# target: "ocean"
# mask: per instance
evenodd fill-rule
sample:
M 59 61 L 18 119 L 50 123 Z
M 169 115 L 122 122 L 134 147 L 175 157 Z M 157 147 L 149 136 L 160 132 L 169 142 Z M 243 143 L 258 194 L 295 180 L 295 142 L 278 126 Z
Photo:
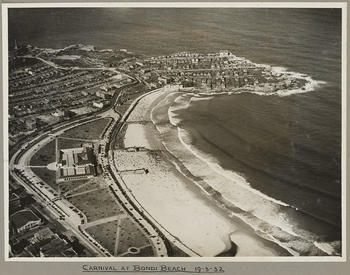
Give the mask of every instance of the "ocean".
M 257 63 L 283 67 L 291 71 L 306 74 L 323 84 L 308 93 L 296 93 L 286 96 L 265 96 L 249 93 L 203 97 L 180 96 L 171 98 L 172 102 L 177 98 L 179 102 L 162 106 L 168 106 L 169 121 L 173 124 L 163 131 L 177 131 L 178 140 L 182 142 L 182 148 L 173 153 L 187 164 L 189 171 L 221 188 L 229 198 L 234 199 L 236 185 L 255 192 L 259 196 L 264 197 L 264 205 L 259 205 L 255 198 L 245 195 L 236 199 L 243 210 L 249 198 L 258 205 L 249 212 L 257 215 L 262 220 L 300 236 L 326 245 L 324 251 L 334 249 L 340 254 L 341 226 L 341 9 L 129 9 L 116 9 L 14 9 L 9 11 L 9 45 L 29 43 L 35 46 L 59 48 L 75 43 L 92 44 L 100 48 L 125 49 L 150 56 L 168 54 L 181 51 L 200 52 L 213 52 L 224 49 Z M 200 161 L 225 178 L 219 182 L 200 170 Z M 164 144 L 171 142 L 164 133 Z

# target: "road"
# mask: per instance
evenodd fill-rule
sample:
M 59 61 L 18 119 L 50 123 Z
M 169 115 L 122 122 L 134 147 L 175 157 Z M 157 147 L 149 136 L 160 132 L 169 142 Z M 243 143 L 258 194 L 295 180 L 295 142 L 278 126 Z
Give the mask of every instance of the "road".
M 99 67 L 69 67 L 61 66 L 51 61 L 46 60 L 40 57 L 38 56 L 40 55 L 33 56 L 29 55 L 26 55 L 22 56 L 18 56 L 18 58 L 36 59 L 56 69 L 68 71 L 109 71 L 125 76 L 129 78 L 133 78 L 128 75 L 119 71 L 115 68 L 111 67 L 107 67 L 103 66 Z
M 32 140 L 24 143 L 12 156 L 9 164 L 11 176 L 19 183 L 25 187 L 27 191 L 35 197 L 38 202 L 39 202 L 51 212 L 64 227 L 72 231 L 79 239 L 84 244 L 98 255 L 105 257 L 111 257 L 112 255 L 92 238 L 84 229 L 84 225 L 87 221 L 85 215 L 78 209 L 68 201 L 61 197 L 60 194 L 31 171 L 30 160 L 34 153 L 42 147 L 62 134 L 67 130 L 92 121 L 105 117 L 114 116 L 112 122 L 104 132 L 104 137 L 99 141 L 99 145 L 103 148 L 112 141 L 110 141 L 112 131 L 117 125 L 119 121 L 125 122 L 127 118 L 140 99 L 150 93 L 141 96 L 134 101 L 126 113 L 120 119 L 120 115 L 113 110 L 114 106 L 98 115 L 94 115 L 61 125 L 47 132 L 40 134 Z M 113 158 L 109 158 L 107 154 L 101 154 L 97 157 L 104 167 L 105 177 L 109 185 L 110 190 L 128 213 L 140 226 L 150 239 L 156 257 L 163 257 L 168 256 L 165 243 L 157 228 L 144 216 L 142 209 L 138 209 L 128 195 L 128 191 L 121 187 L 120 180 L 118 172 L 110 168 Z
M 56 138 L 68 130 L 86 123 L 94 121 L 104 117 L 110 117 L 113 115 L 119 118 L 118 114 L 114 112 L 112 107 L 98 115 L 94 114 L 87 118 L 83 118 L 60 125 L 53 129 L 37 136 L 33 139 L 24 143 L 12 156 L 9 163 L 10 173 L 16 181 L 25 187 L 27 192 L 31 194 L 52 213 L 65 228 L 72 230 L 77 237 L 87 246 L 98 255 L 103 257 L 112 256 L 90 236 L 80 228 L 80 225 L 86 223 L 86 218 L 84 214 L 68 201 L 60 197 L 59 193 L 41 179 L 31 170 L 30 163 L 30 159 L 40 148 Z
M 155 256 L 162 257 L 168 256 L 167 248 L 164 241 L 158 232 L 158 229 L 146 219 L 142 214 L 142 210 L 135 206 L 134 201 L 130 197 L 127 190 L 121 187 L 119 175 L 115 169 L 114 171 L 113 158 L 110 157 L 113 154 L 111 146 L 107 146 L 111 148 L 107 154 L 104 154 L 106 146 L 112 142 L 112 133 L 121 124 L 125 123 L 128 117 L 139 101 L 144 97 L 151 93 L 158 91 L 158 89 L 142 95 L 135 99 L 123 116 L 109 125 L 109 126 L 100 142 L 100 145 L 102 149 L 100 154 L 97 156 L 99 163 L 101 163 L 105 179 L 108 183 L 110 189 L 118 201 L 128 213 L 140 226 L 151 242 Z
M 79 126 L 74 123 L 61 130 L 54 133 L 41 140 L 33 146 L 28 147 L 20 158 L 17 165 L 14 162 L 19 151 L 10 159 L 10 173 L 14 179 L 26 188 L 27 192 L 31 194 L 51 212 L 65 228 L 69 229 L 87 246 L 98 255 L 103 256 L 111 256 L 104 252 L 102 247 L 92 246 L 92 242 L 87 239 L 79 229 L 79 227 L 86 219 L 85 215 L 81 212 L 73 205 L 68 201 L 63 199 L 58 199 L 59 193 L 41 179 L 33 172 L 29 166 L 29 163 L 32 156 L 37 150 L 51 141 L 68 129 Z M 23 144 L 23 148 L 27 148 L 27 144 Z M 93 121 L 99 118 L 94 118 L 88 121 Z
M 192 250 L 183 243 L 175 236 L 174 236 L 158 223 L 147 210 L 142 207 L 142 206 L 134 196 L 125 183 L 122 178 L 122 173 L 126 171 L 118 171 L 115 164 L 114 159 L 113 150 L 111 149 L 108 156 L 104 158 L 105 167 L 106 169 L 108 162 L 109 168 L 105 170 L 110 173 L 110 177 L 114 178 L 116 183 L 113 187 L 116 193 L 120 198 L 125 197 L 126 201 L 132 205 L 133 210 L 131 211 L 132 215 L 136 217 L 140 222 L 148 222 L 144 225 L 147 229 L 149 225 L 153 225 L 148 229 L 154 234 L 161 235 L 190 256 L 200 256 L 199 254 Z M 179 87 L 177 86 L 170 86 L 151 91 L 151 92 L 144 94 L 135 99 L 123 116 L 120 120 L 119 130 L 123 128 L 124 124 L 127 122 L 128 118 L 134 109 L 141 99 L 148 95 L 152 93 L 157 92 L 162 89 L 166 92 L 173 92 L 178 91 Z M 158 229 L 154 232 L 153 228 Z

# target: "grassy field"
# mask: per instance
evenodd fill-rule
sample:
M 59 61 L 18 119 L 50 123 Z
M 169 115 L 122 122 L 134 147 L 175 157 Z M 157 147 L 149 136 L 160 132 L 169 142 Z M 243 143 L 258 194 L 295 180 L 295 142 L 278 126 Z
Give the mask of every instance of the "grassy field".
M 109 222 L 90 227 L 86 229 L 87 233 L 89 234 L 99 243 L 113 255 L 114 255 L 116 236 L 118 224 L 118 220 L 114 220 L 114 221 Z
M 60 136 L 64 137 L 77 138 L 92 140 L 99 139 L 103 131 L 107 125 L 111 120 L 110 118 L 102 118 L 76 127 L 67 131 L 63 134 Z
M 94 221 L 100 219 L 124 213 L 124 211 L 121 206 L 117 203 L 113 196 L 110 194 L 108 189 L 102 189 L 80 195 L 68 199 L 71 203 L 79 209 L 86 215 L 88 222 Z
M 137 225 L 129 217 L 125 218 L 124 216 L 120 221 L 116 220 L 87 228 L 86 231 L 99 243 L 108 250 L 108 252 L 115 256 L 129 256 L 133 257 L 148 256 L 154 256 L 154 253 L 149 241 L 144 235 Z M 119 239 L 117 239 L 117 231 L 119 221 L 120 223 L 119 232 Z M 127 253 L 131 250 L 136 248 L 137 253 Z M 115 251 L 116 246 L 116 242 L 118 242 L 117 251 Z
M 79 193 L 88 191 L 93 190 L 99 188 L 101 188 L 99 183 L 95 180 L 88 180 L 90 181 L 86 181 L 86 183 L 82 184 L 75 188 L 71 188 L 69 192 L 68 194 L 67 192 L 67 196 L 72 195 L 78 194 Z
M 129 217 L 122 219 L 121 228 L 119 241 L 118 250 L 118 255 L 120 255 L 127 252 L 130 247 L 134 247 L 139 248 L 147 245 L 151 245 L 148 239 L 138 227 L 130 217 Z
M 154 255 L 153 249 L 152 246 L 148 246 L 143 248 L 141 248 L 139 253 L 135 254 L 132 253 L 124 254 L 123 257 L 153 257 Z
M 55 140 L 53 140 L 51 141 L 39 149 L 32 157 L 30 161 L 30 165 L 37 166 L 45 166 L 50 163 L 55 162 Z
M 49 170 L 46 168 L 32 168 L 32 171 L 40 178 L 46 183 L 51 186 L 54 190 L 58 191 L 58 186 L 56 183 L 56 172 L 51 170 Z
M 86 179 L 88 180 L 84 180 L 68 181 L 60 182 L 58 185 L 60 192 L 63 194 L 70 191 L 75 190 L 73 189 L 78 188 L 83 185 L 87 183 L 90 180 Z
M 152 246 L 148 246 L 148 247 L 143 248 L 139 251 L 141 252 L 136 256 L 143 257 L 150 257 L 154 256 L 154 254 Z
M 82 147 L 80 146 L 86 142 L 79 140 L 73 140 L 61 138 L 59 138 L 58 141 L 58 146 L 59 150 L 64 149 L 73 148 Z

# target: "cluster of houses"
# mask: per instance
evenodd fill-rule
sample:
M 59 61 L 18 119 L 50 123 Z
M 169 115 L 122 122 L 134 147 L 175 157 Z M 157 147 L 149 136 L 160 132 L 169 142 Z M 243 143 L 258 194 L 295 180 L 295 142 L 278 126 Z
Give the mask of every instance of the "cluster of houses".
M 262 83 L 271 82 L 271 72 L 265 67 L 257 65 L 246 59 L 238 57 L 227 51 L 219 51 L 221 52 L 205 54 L 183 52 L 165 56 L 153 57 L 145 60 L 143 70 L 151 75 L 158 77 L 158 81 L 167 84 L 169 81 L 183 84 L 183 86 L 206 87 L 212 89 L 238 88 L 250 85 L 251 86 L 258 85 Z
M 97 70 L 93 71 L 77 70 L 64 70 L 55 68 L 37 60 L 33 65 L 32 60 L 28 64 L 24 64 L 20 69 L 10 72 L 9 79 L 9 133 L 13 144 L 22 136 L 30 133 L 45 126 L 50 125 L 69 118 L 80 113 L 75 113 L 76 109 L 89 107 L 88 112 L 95 110 L 101 109 L 110 104 L 110 100 L 117 89 L 132 80 L 112 71 Z
M 10 187 L 9 198 L 9 219 L 10 255 L 21 257 L 72 257 L 79 256 L 74 246 L 74 240 L 66 236 L 56 232 L 53 225 L 37 212 L 33 207 L 31 198 L 22 187 L 14 188 Z

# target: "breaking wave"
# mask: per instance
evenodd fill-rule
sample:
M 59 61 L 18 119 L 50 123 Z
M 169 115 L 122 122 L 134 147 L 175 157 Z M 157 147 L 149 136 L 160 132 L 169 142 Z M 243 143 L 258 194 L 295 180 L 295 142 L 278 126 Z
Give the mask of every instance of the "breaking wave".
M 226 170 L 219 165 L 217 159 L 212 155 L 203 152 L 193 145 L 192 141 L 196 134 L 195 132 L 184 129 L 181 125 L 181 119 L 177 116 L 177 111 L 186 109 L 194 102 L 200 100 L 210 100 L 218 94 L 197 94 L 190 92 L 185 93 L 175 92 L 168 95 L 153 108 L 151 112 L 151 120 L 161 134 L 165 148 L 182 164 L 180 165 L 175 165 L 178 170 L 185 175 L 189 172 L 194 177 L 202 179 L 202 182 L 194 181 L 207 195 L 211 196 L 213 193 L 207 190 L 213 191 L 216 195 L 219 194 L 216 198 L 219 203 L 232 210 L 231 205 L 238 211 L 232 211 L 230 214 L 239 218 L 256 232 L 256 234 L 270 241 L 274 242 L 285 249 L 292 255 L 338 255 L 337 249 L 338 243 L 328 243 L 319 241 L 319 236 L 301 227 L 294 223 L 295 219 L 290 217 L 291 212 L 293 217 L 304 214 L 288 204 L 275 198 L 271 197 L 252 187 L 243 175 L 230 170 Z M 188 172 L 183 172 L 184 168 Z
M 282 97 L 311 92 L 316 90 L 321 87 L 327 84 L 327 82 L 313 79 L 311 76 L 304 74 L 296 72 L 290 71 L 284 67 L 271 67 L 267 65 L 254 64 L 262 67 L 266 67 L 271 69 L 273 75 L 278 76 L 282 76 L 288 81 L 296 80 L 303 81 L 304 85 L 298 88 L 280 89 L 273 91 L 266 90 L 266 87 L 262 86 L 247 86 L 240 88 L 234 88 L 230 91 L 213 92 L 192 94 L 196 97 L 203 97 L 205 98 L 209 96 L 228 95 L 246 93 L 250 93 L 262 96 L 277 96 Z

